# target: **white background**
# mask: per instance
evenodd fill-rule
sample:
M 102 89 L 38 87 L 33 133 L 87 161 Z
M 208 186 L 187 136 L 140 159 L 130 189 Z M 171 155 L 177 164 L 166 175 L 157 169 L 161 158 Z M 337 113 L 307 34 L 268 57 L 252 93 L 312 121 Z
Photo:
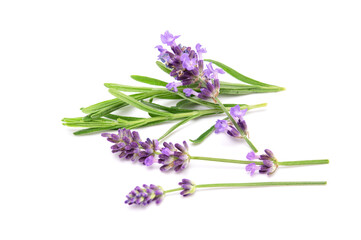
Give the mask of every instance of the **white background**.
M 221 238 L 244 239 L 324 239 L 331 238 L 356 239 L 359 234 L 360 208 L 360 144 L 359 92 L 361 55 L 360 16 L 359 1 L 71 1 L 0 1 L 0 12 L 1 148 L 0 155 L 0 239 L 182 239 L 189 238 L 217 239 Z M 73 129 L 61 125 L 61 118 L 83 116 L 79 109 L 100 101 L 112 98 L 102 83 L 107 82 L 140 85 L 128 77 L 133 73 L 172 81 L 154 63 L 158 54 L 154 46 L 160 44 L 160 34 L 166 30 L 181 36 L 177 42 L 194 47 L 199 42 L 208 49 L 206 57 L 218 60 L 257 80 L 285 87 L 285 92 L 222 98 L 225 102 L 253 104 L 267 102 L 268 108 L 250 112 L 246 117 L 252 141 L 260 149 L 271 148 L 280 161 L 330 158 L 330 165 L 282 168 L 272 177 L 260 175 L 252 177 L 245 173 L 244 166 L 200 161 L 195 161 L 181 174 L 163 174 L 155 167 L 147 168 L 142 165 L 120 160 L 109 151 L 110 144 L 98 134 L 80 137 L 72 136 Z M 181 178 L 189 178 L 198 183 L 269 181 L 328 180 L 328 186 L 254 188 L 217 190 L 201 190 L 187 199 L 172 193 L 158 206 L 154 204 L 145 208 L 129 207 L 123 203 L 126 194 L 137 185 L 151 183 L 162 185 L 166 189 L 176 187 Z M 190 154 L 218 157 L 244 159 L 249 149 L 247 145 L 231 139 L 225 134 L 213 135 L 200 145 L 191 147 Z M 210 117 L 194 121 L 181 128 L 167 139 L 174 142 L 196 137 L 213 123 L 219 117 Z M 166 124 L 139 130 L 143 137 L 157 138 L 172 125 Z M 128 107 L 122 113 L 132 116 L 146 116 L 146 114 Z M 238 82 L 225 74 L 221 80 Z

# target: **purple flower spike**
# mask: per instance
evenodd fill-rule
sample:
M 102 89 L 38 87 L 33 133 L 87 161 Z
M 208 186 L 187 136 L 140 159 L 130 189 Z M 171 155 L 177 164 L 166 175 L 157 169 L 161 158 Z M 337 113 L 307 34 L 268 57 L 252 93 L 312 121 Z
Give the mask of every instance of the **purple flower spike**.
M 111 147 L 112 152 L 115 153 L 119 152 L 119 158 L 128 159 L 133 161 L 137 161 L 144 164 L 148 166 L 157 161 L 157 158 L 155 152 L 160 150 L 158 141 L 153 139 L 153 141 L 148 138 L 145 142 L 142 142 L 138 132 L 134 131 L 131 131 L 127 129 L 123 128 L 118 130 L 118 134 L 104 133 L 101 134 L 102 137 L 106 137 L 108 141 L 112 142 L 113 144 Z M 146 161 L 144 160 L 149 159 Z
M 164 146 L 161 150 L 162 154 L 158 155 L 159 159 L 158 162 L 162 165 L 160 169 L 162 171 L 168 171 L 172 169 L 177 172 L 184 170 L 188 165 L 190 161 L 190 156 L 188 153 L 188 146 L 186 142 L 187 141 L 183 141 L 183 145 L 177 143 L 174 145 L 170 142 L 164 142 L 163 145 Z
M 136 205 L 148 205 L 152 202 L 156 202 L 156 205 L 160 203 L 164 197 L 164 191 L 162 187 L 151 184 L 149 186 L 145 184 L 144 183 L 143 188 L 142 188 L 138 186 L 133 190 L 126 196 L 127 200 L 126 199 L 125 204 L 131 205 L 135 204 Z
M 219 133 L 224 132 L 228 129 L 228 124 L 226 120 L 217 120 L 216 124 L 215 125 L 215 133 Z
M 176 36 L 173 36 L 168 30 L 162 35 L 161 36 L 161 40 L 163 44 L 167 44 L 169 46 L 175 46 L 175 40 L 180 37 L 180 35 Z
M 195 192 L 196 188 L 196 184 L 190 180 L 188 179 L 182 179 L 182 181 L 178 183 L 183 189 L 180 193 L 181 195 L 185 197 L 191 195 Z
M 182 85 L 182 83 L 180 82 L 170 82 L 172 83 L 168 83 L 166 86 L 166 87 L 168 90 L 172 90 L 173 88 L 173 92 L 178 92 L 177 86 L 178 87 Z
M 246 157 L 248 160 L 252 160 L 259 159 L 260 156 L 255 154 L 255 153 L 256 152 L 252 151 L 248 153 Z
M 260 167 L 258 166 L 254 163 L 251 163 L 247 165 L 245 169 L 246 169 L 247 172 L 250 172 L 250 175 L 253 176 L 255 172 L 256 171 L 260 170 Z
M 243 118 L 245 115 L 247 111 L 247 109 L 243 109 L 241 110 L 239 105 L 237 105 L 233 107 L 230 110 L 230 114 L 235 118 L 243 119 Z

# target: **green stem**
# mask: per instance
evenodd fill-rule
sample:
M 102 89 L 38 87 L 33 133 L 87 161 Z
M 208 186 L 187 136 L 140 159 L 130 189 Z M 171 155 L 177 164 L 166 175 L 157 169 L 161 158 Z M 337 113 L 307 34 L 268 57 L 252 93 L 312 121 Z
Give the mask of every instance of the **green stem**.
M 203 188 L 222 187 L 251 187 L 270 186 L 286 186 L 305 185 L 324 185 L 328 183 L 325 181 L 301 181 L 299 182 L 263 182 L 243 183 L 224 183 L 210 184 L 206 184 L 196 185 L 196 188 Z
M 263 162 L 261 161 L 238 160 L 231 159 L 217 158 L 208 157 L 194 156 L 189 157 L 194 160 L 203 160 L 210 161 L 223 162 L 239 164 L 245 164 L 254 163 L 257 165 L 263 165 Z M 319 160 L 308 160 L 290 161 L 286 161 L 282 162 L 278 161 L 278 165 L 290 166 L 305 165 L 325 164 L 328 164 L 330 160 L 326 159 L 321 159 Z
M 172 192 L 179 191 L 183 190 L 183 188 L 179 187 L 181 188 L 177 188 L 164 191 L 164 194 Z
M 209 184 L 205 184 L 195 185 L 196 188 L 211 188 L 230 187 L 255 187 L 276 186 L 290 186 L 311 185 L 325 185 L 328 183 L 325 181 L 300 181 L 298 182 L 261 182 L 241 183 L 223 183 Z M 184 190 L 182 189 L 184 188 L 174 188 L 176 189 L 172 189 L 164 191 L 165 195 L 167 193 Z
M 234 126 L 239 131 L 241 135 L 245 140 L 247 143 L 255 153 L 259 151 L 257 149 L 248 138 L 244 132 L 239 126 L 226 108 L 218 98 L 218 97 L 213 98 L 215 99 L 223 111 L 228 117 L 232 122 Z

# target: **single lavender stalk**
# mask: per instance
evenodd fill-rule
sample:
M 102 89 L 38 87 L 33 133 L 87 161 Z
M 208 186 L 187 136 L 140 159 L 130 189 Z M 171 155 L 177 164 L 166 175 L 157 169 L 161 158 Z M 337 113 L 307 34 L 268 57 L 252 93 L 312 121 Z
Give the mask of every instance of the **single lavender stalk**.
M 329 159 L 311 160 L 288 161 L 282 162 L 278 161 L 271 150 L 265 148 L 265 154 L 257 155 L 254 151 L 248 153 L 246 157 L 249 160 L 236 160 L 232 159 L 214 158 L 206 157 L 190 156 L 190 159 L 198 160 L 202 160 L 222 162 L 232 163 L 239 164 L 247 164 L 246 171 L 250 173 L 251 176 L 253 176 L 257 170 L 260 174 L 264 174 L 271 175 L 276 171 L 280 165 L 289 166 L 311 165 L 322 164 L 329 164 Z M 257 159 L 262 161 L 252 161 Z
M 123 128 L 118 130 L 118 134 L 104 133 L 101 135 L 107 138 L 108 141 L 112 143 L 111 149 L 113 153 L 119 153 L 119 157 L 121 158 L 139 162 L 146 166 L 150 166 L 156 163 L 161 164 L 160 170 L 163 172 L 172 170 L 179 172 L 185 169 L 189 164 L 191 160 L 202 160 L 218 162 L 223 162 L 239 164 L 247 164 L 246 171 L 253 175 L 257 171 L 262 174 L 272 174 L 277 170 L 279 165 L 288 166 L 311 165 L 320 164 L 329 164 L 329 159 L 311 160 L 289 161 L 279 162 L 275 157 L 271 150 L 267 149 L 265 150 L 265 154 L 257 155 L 254 151 L 248 153 L 246 157 L 249 160 L 241 160 L 218 158 L 199 156 L 194 156 L 190 155 L 188 145 L 186 141 L 181 144 L 178 143 L 174 144 L 170 142 L 163 142 L 163 147 L 159 146 L 158 139 L 150 140 L 148 137 L 146 141 L 142 141 L 138 132 Z M 262 160 L 260 161 L 253 161 L 255 160 Z
M 231 188 L 242 187 L 257 187 L 280 186 L 295 186 L 318 185 L 325 185 L 328 183 L 325 181 L 308 181 L 286 182 L 261 182 L 239 183 L 223 183 L 201 184 L 198 185 L 188 179 L 182 179 L 182 181 L 178 184 L 182 187 L 166 190 L 164 191 L 161 187 L 151 184 L 150 186 L 146 185 L 143 185 L 143 188 L 137 187 L 128 194 L 125 203 L 130 205 L 134 204 L 139 205 L 148 205 L 155 200 L 158 205 L 168 192 L 169 193 L 180 191 L 180 195 L 186 197 L 191 195 L 195 193 L 196 189 L 203 188 L 226 188 L 233 187 Z

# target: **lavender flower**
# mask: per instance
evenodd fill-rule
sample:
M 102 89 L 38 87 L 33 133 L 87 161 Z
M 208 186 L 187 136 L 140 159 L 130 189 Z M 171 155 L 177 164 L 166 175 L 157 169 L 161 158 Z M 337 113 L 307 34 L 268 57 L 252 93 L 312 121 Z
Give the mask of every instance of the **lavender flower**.
M 187 97 L 191 97 L 189 96 L 193 95 L 199 98 L 204 99 L 213 98 L 218 96 L 219 92 L 219 81 L 215 79 L 213 84 L 211 81 L 206 81 L 206 88 L 202 88 L 200 89 L 200 93 L 193 90 L 194 89 L 188 88 L 184 89 L 183 91 Z
M 249 171 L 252 176 L 257 169 L 261 174 L 268 174 L 268 175 L 272 174 L 277 170 L 278 166 L 278 162 L 271 150 L 267 149 L 264 149 L 266 154 L 256 155 L 253 151 L 247 154 L 247 159 L 249 160 L 253 160 L 258 159 L 263 161 L 263 165 L 257 167 L 255 163 L 251 163 L 246 166 L 246 171 Z
M 187 141 L 183 141 L 183 145 L 176 143 L 174 146 L 170 141 L 169 143 L 165 142 L 163 144 L 164 147 L 161 150 L 161 154 L 158 156 L 159 158 L 158 162 L 163 166 L 159 169 L 162 171 L 168 171 L 172 169 L 173 169 L 177 172 L 181 171 L 187 167 L 189 163 L 190 159 L 190 155 L 188 153 L 188 146 L 186 142 Z
M 182 62 L 182 66 L 186 69 L 190 71 L 196 68 L 197 64 L 197 59 L 195 58 L 190 58 L 188 53 L 183 53 L 180 59 Z
M 224 70 L 223 70 L 219 68 L 213 69 L 213 66 L 211 62 L 205 66 L 207 66 L 207 69 L 204 70 L 205 77 L 206 76 L 211 79 L 218 79 L 218 74 L 223 74 L 225 73 Z
M 163 44 L 167 44 L 169 46 L 174 46 L 175 44 L 175 40 L 180 37 L 180 35 L 176 36 L 174 36 L 170 33 L 168 32 L 170 31 L 166 31 L 162 36 L 161 34 L 161 40 Z
M 239 132 L 233 125 L 231 121 L 221 120 L 217 120 L 215 127 L 216 129 L 215 133 L 226 132 L 231 136 L 233 137 L 242 138 L 242 136 Z M 245 134 L 248 135 L 247 125 L 245 120 L 243 118 L 247 111 L 247 109 L 245 109 L 241 110 L 239 105 L 236 105 L 230 109 L 230 113 L 231 115 L 237 123 L 238 125 Z
M 197 50 L 199 60 L 203 60 L 202 53 L 207 53 L 206 49 L 201 47 L 203 46 L 202 45 L 198 43 L 196 45 L 196 52 Z
M 199 94 L 199 93 L 190 88 L 185 88 L 183 91 L 187 97 L 190 97 L 191 95 L 198 96 Z
M 242 138 L 241 134 L 239 133 L 235 127 L 233 127 L 231 122 L 226 120 L 217 120 L 216 124 L 215 125 L 215 133 L 219 134 L 217 133 L 225 132 L 229 135 L 233 137 L 240 138 Z
M 159 59 L 166 64 L 166 66 L 172 69 L 170 75 L 182 83 L 179 85 L 188 85 L 198 81 L 201 76 L 199 75 L 203 68 L 203 61 L 198 59 L 197 53 L 189 47 L 185 47 L 180 45 L 176 45 L 175 40 L 180 36 L 174 36 L 167 31 L 161 36 L 161 40 L 163 44 L 166 44 L 171 47 L 172 52 L 165 49 L 160 45 L 155 47 L 160 51 Z M 203 52 L 200 48 L 199 50 Z
M 156 161 L 156 156 L 155 152 L 160 149 L 159 145 L 157 140 L 151 140 L 148 138 L 144 143 L 140 138 L 138 131 L 131 131 L 127 129 L 123 128 L 118 130 L 118 134 L 104 133 L 101 134 L 102 137 L 106 137 L 108 141 L 114 143 L 111 147 L 113 153 L 120 152 L 119 158 L 129 159 L 133 161 L 139 161 L 145 165 L 149 166 Z
M 247 165 L 245 169 L 246 169 L 247 172 L 250 172 L 250 175 L 253 176 L 255 172 L 256 171 L 260 170 L 260 167 L 258 166 L 254 163 L 251 163 Z
M 241 110 L 239 105 L 237 105 L 233 107 L 230 109 L 230 113 L 232 117 L 233 115 L 233 118 L 237 118 L 241 120 L 243 120 L 243 118 L 245 115 L 248 109 L 243 109 Z
M 125 204 L 132 205 L 132 204 L 141 205 L 147 205 L 154 201 L 158 204 L 161 202 L 164 197 L 165 194 L 163 189 L 162 188 L 162 187 L 151 184 L 149 186 L 145 184 L 144 183 L 143 188 L 142 188 L 138 186 L 133 190 L 126 196 L 127 200 L 126 199 Z
M 174 92 L 178 92 L 177 86 L 178 87 L 182 85 L 182 83 L 178 82 L 170 82 L 172 83 L 168 83 L 166 86 L 166 87 L 168 90 L 172 90 L 172 88 Z
M 160 150 L 159 144 L 158 140 L 154 139 L 155 140 L 150 140 L 148 137 L 147 140 L 144 142 L 139 142 L 140 145 L 142 149 L 139 154 L 139 159 L 137 160 L 147 166 L 149 166 L 156 162 L 157 162 L 156 153 L 157 150 Z
M 182 179 L 182 181 L 178 183 L 183 189 L 180 193 L 181 195 L 185 197 L 191 195 L 195 192 L 196 188 L 196 187 L 195 183 L 188 179 Z
M 255 155 L 257 154 L 253 151 L 252 151 L 248 153 L 246 157 L 248 160 L 253 160 L 258 159 L 261 157 L 259 155 Z

